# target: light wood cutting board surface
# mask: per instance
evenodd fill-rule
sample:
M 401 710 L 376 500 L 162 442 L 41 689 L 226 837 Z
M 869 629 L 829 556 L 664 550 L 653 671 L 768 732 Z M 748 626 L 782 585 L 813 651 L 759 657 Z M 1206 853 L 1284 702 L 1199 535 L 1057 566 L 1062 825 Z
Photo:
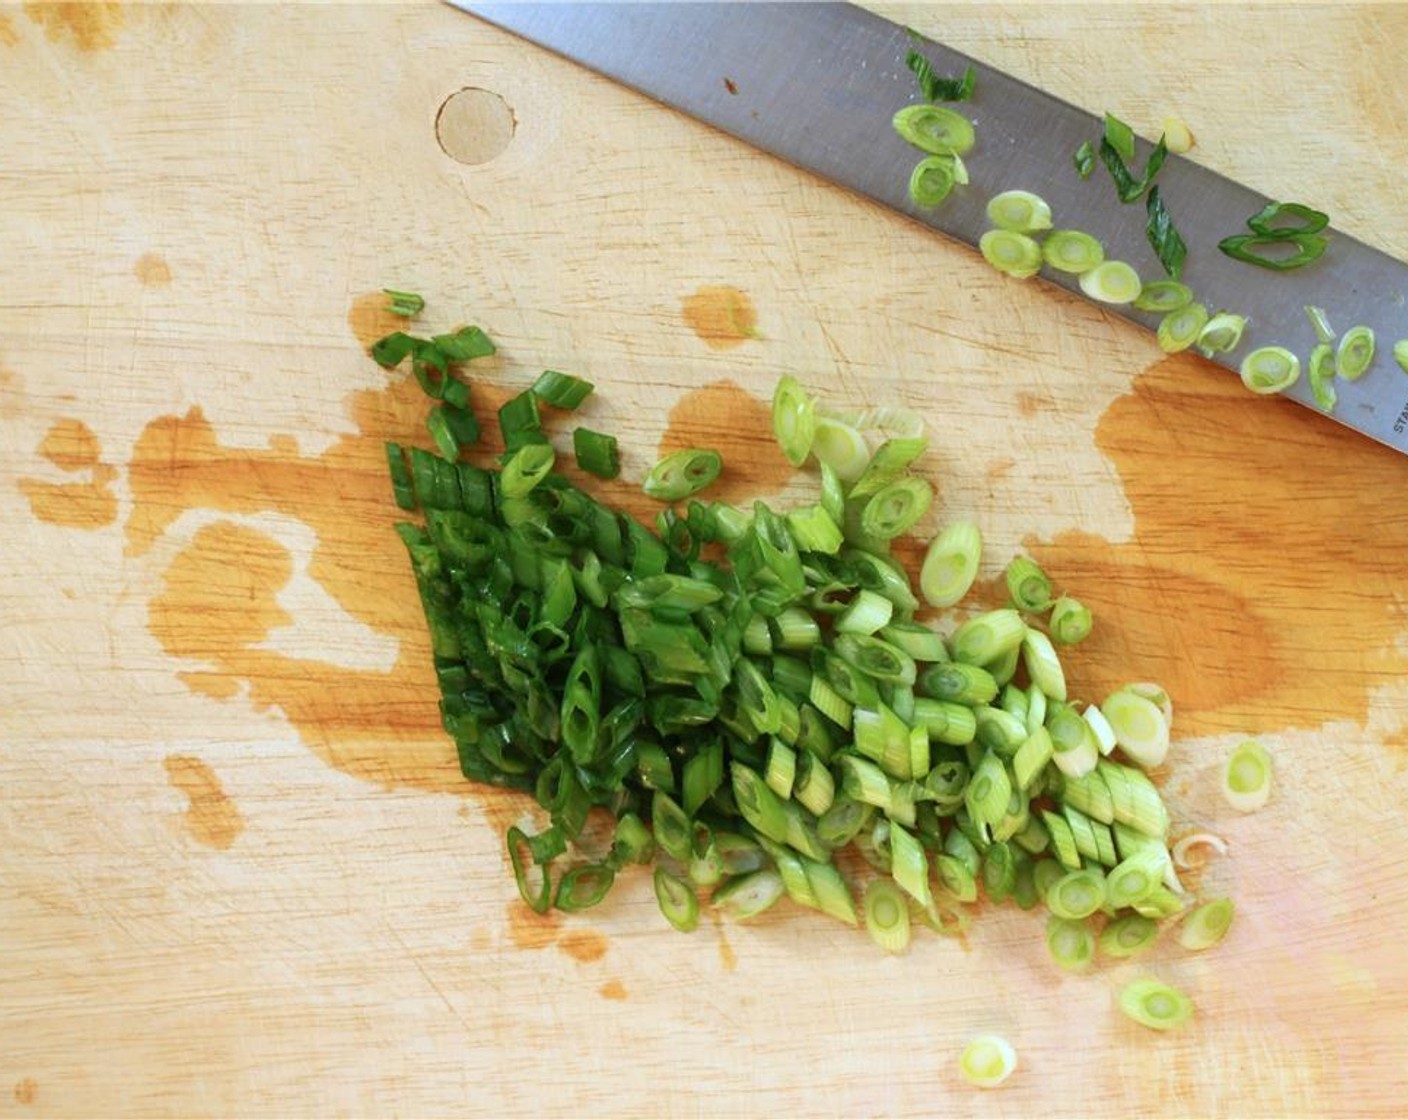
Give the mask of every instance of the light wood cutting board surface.
M 176 7 L 26 4 L 0 13 L 0 1115 L 556 1115 L 1391 1116 L 1408 1109 L 1408 830 L 1402 810 L 1408 742 L 1408 461 L 1288 402 L 1251 398 L 1232 377 L 1196 359 L 1165 359 L 1149 336 L 1044 285 L 998 278 L 972 253 L 442 5 Z M 733 463 L 724 496 L 795 498 L 813 489 L 769 448 L 764 402 L 785 370 L 842 404 L 899 403 L 924 410 L 935 440 L 923 464 L 941 496 L 924 529 L 966 515 L 985 531 L 984 580 L 1024 549 L 1097 612 L 1097 631 L 1068 669 L 1086 698 L 1132 678 L 1160 680 L 1174 697 L 1176 742 L 1163 784 L 1179 832 L 1208 827 L 1230 843 L 1199 885 L 1235 897 L 1239 920 L 1221 948 L 1192 957 L 1167 938 L 1147 961 L 1068 977 L 1049 965 L 1037 915 L 986 908 L 962 941 L 920 936 L 907 955 L 886 959 L 863 934 L 784 905 L 751 926 L 707 922 L 687 937 L 664 925 L 645 875 L 624 875 L 606 905 L 582 915 L 537 920 L 518 902 L 500 837 L 531 805 L 466 785 L 437 723 L 429 650 L 384 477 L 383 440 L 426 442 L 419 390 L 373 365 L 362 348 L 395 324 L 377 309 L 383 285 L 424 292 L 431 329 L 478 322 L 501 344 L 474 382 L 486 410 L 551 366 L 598 383 L 583 420 L 621 435 L 627 478 L 638 479 L 662 446 L 715 441 Z M 1339 228 L 1408 257 L 1408 87 L 1401 76 L 1408 7 L 884 5 L 884 13 L 1092 110 L 1113 109 L 1146 135 L 1177 113 L 1198 137 L 1193 157 L 1268 193 L 1326 208 Z M 1216 768 L 1230 745 L 1253 733 L 1276 754 L 1278 790 L 1266 811 L 1238 818 L 1216 797 Z M 1188 1030 L 1156 1037 L 1119 1017 L 1112 993 L 1145 970 L 1185 987 L 1198 1006 Z M 1010 1038 L 1022 1064 L 1000 1091 L 973 1091 L 954 1072 L 963 1042 L 989 1030 Z

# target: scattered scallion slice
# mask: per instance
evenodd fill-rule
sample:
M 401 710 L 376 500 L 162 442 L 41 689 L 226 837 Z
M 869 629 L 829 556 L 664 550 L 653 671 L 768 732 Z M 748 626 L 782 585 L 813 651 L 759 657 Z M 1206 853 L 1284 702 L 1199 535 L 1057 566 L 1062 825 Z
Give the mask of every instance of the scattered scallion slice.
M 1334 349 L 1329 342 L 1317 342 L 1311 349 L 1307 369 L 1307 378 L 1315 401 L 1318 407 L 1327 412 L 1332 412 L 1337 404 L 1337 394 L 1334 384 L 1334 379 L 1336 374 Z
M 1042 262 L 1041 246 L 1028 235 L 1008 230 L 995 229 L 985 232 L 980 238 L 979 247 L 984 259 L 997 270 L 1015 278 L 1024 279 L 1034 276 L 1039 272 Z
M 1022 638 L 1022 657 L 1030 681 L 1046 697 L 1055 701 L 1065 701 L 1067 694 L 1064 672 L 1051 640 L 1046 634 L 1033 628 L 1028 628 Z
M 1192 304 L 1194 296 L 1191 288 L 1177 280 L 1157 280 L 1144 285 L 1134 303 L 1136 309 L 1159 313 L 1169 313 L 1177 311 Z
M 1245 386 L 1254 393 L 1265 395 L 1281 392 L 1293 385 L 1300 376 L 1300 363 L 1296 355 L 1286 348 L 1278 346 L 1263 346 L 1249 353 L 1241 362 L 1240 375 Z
M 970 1040 L 959 1058 L 960 1073 L 968 1083 L 981 1088 L 992 1088 L 1000 1085 L 1008 1079 L 1017 1067 L 1017 1055 L 1011 1044 L 1000 1036 L 988 1034 L 977 1036 Z
M 1392 353 L 1396 363 L 1403 372 L 1408 373 L 1408 339 L 1403 339 L 1395 342 Z
M 1075 599 L 1063 594 L 1052 607 L 1048 623 L 1049 633 L 1053 641 L 1064 644 L 1076 644 L 1084 640 L 1093 628 L 1093 616 L 1089 609 Z
M 1096 937 L 1086 922 L 1067 919 L 1053 914 L 1047 921 L 1046 938 L 1049 954 L 1057 965 L 1069 971 L 1079 971 L 1088 967 L 1093 961 L 1096 948 Z
M 905 64 L 915 74 L 922 96 L 928 101 L 965 101 L 971 98 L 975 83 L 975 72 L 971 66 L 966 67 L 962 78 L 948 78 L 939 76 L 934 70 L 930 61 L 916 50 L 911 49 L 906 53 Z
M 1137 913 L 1125 913 L 1111 920 L 1101 931 L 1098 941 L 1100 952 L 1112 958 L 1126 958 L 1131 957 L 1150 948 L 1158 936 L 1159 924 L 1153 919 Z
M 1105 881 L 1106 897 L 1111 907 L 1117 910 L 1135 906 L 1149 897 L 1159 885 L 1167 857 L 1163 852 L 1152 849 L 1139 852 L 1126 858 L 1109 871 Z
M 813 399 L 792 375 L 784 375 L 777 381 L 772 400 L 772 424 L 775 437 L 787 461 L 795 467 L 800 467 L 810 455 L 815 434 L 815 409 Z
M 1177 353 L 1188 349 L 1200 338 L 1209 321 L 1209 313 L 1202 303 L 1194 303 L 1168 313 L 1159 323 L 1156 333 L 1160 348 L 1168 353 Z
M 1146 228 L 1147 239 L 1168 276 L 1175 281 L 1179 279 L 1187 254 L 1187 246 L 1175 226 L 1163 200 L 1159 186 L 1152 186 L 1146 200 L 1147 219 Z
M 1020 614 L 1014 609 L 1002 608 L 984 613 L 961 624 L 951 638 L 951 650 L 954 660 L 980 666 L 986 665 L 1019 648 L 1027 627 Z
M 892 121 L 895 131 L 910 144 L 935 155 L 953 154 L 964 155 L 971 149 L 976 139 L 972 121 L 954 110 L 931 104 L 918 104 L 904 107 L 895 114 Z
M 868 884 L 863 901 L 864 924 L 871 937 L 880 948 L 889 953 L 903 953 L 910 943 L 911 933 L 908 903 L 904 894 L 892 879 L 876 878 Z
M 1058 271 L 1077 274 L 1086 272 L 1102 263 L 1105 259 L 1102 244 L 1091 235 L 1075 230 L 1057 230 L 1046 236 L 1041 244 L 1042 256 L 1045 263 Z
M 959 519 L 947 525 L 929 545 L 921 568 L 919 581 L 921 594 L 926 602 L 935 607 L 949 607 L 960 601 L 969 591 L 976 577 L 981 554 L 981 535 L 976 523 Z
M 1335 339 L 1336 333 L 1332 328 L 1328 320 L 1327 314 L 1324 309 L 1317 306 L 1307 305 L 1304 309 L 1308 320 L 1315 332 L 1319 343 L 1330 343 Z
M 717 479 L 722 470 L 722 459 L 717 451 L 705 449 L 685 449 L 665 457 L 653 467 L 642 484 L 642 489 L 650 497 L 669 502 L 680 500 L 702 490 Z
M 1163 119 L 1162 126 L 1162 135 L 1169 152 L 1177 154 L 1185 154 L 1193 148 L 1195 142 L 1189 126 L 1181 118 L 1174 116 L 1168 116 Z
M 573 432 L 573 445 L 575 461 L 580 469 L 603 479 L 614 479 L 620 475 L 619 446 L 615 437 L 583 427 L 576 427 Z
M 1125 755 L 1146 770 L 1161 765 L 1165 759 L 1170 745 L 1170 730 L 1161 710 L 1150 700 L 1128 689 L 1119 689 L 1107 697 L 1099 707 L 1114 733 L 1116 742 Z
M 1219 898 L 1205 903 L 1190 912 L 1180 924 L 1178 936 L 1181 947 L 1191 951 L 1202 951 L 1215 945 L 1223 939 L 1231 926 L 1235 913 L 1234 903 L 1228 898 Z
M 1318 234 L 1298 233 L 1272 235 L 1246 234 L 1226 238 L 1218 243 L 1218 248 L 1226 255 L 1239 261 L 1275 271 L 1290 271 L 1311 263 L 1323 255 L 1328 245 L 1328 239 Z M 1294 246 L 1294 253 L 1288 250 Z
M 1223 770 L 1222 789 L 1224 797 L 1233 808 L 1245 813 L 1259 810 L 1269 801 L 1272 784 L 1272 760 L 1269 753 L 1257 740 L 1244 740 L 1228 756 Z
M 1134 268 L 1125 262 L 1116 260 L 1107 260 L 1080 275 L 1079 280 L 1081 289 L 1090 298 L 1101 302 L 1117 305 L 1132 303 L 1138 296 L 1141 290 L 1140 278 Z
M 924 207 L 936 207 L 948 197 L 958 180 L 958 157 L 950 154 L 928 156 L 917 163 L 912 170 L 908 185 L 909 196 L 915 204 Z
M 572 410 L 578 407 L 594 389 L 594 385 L 590 382 L 572 375 L 553 370 L 544 370 L 532 386 L 532 391 L 539 400 L 552 406 L 566 410 Z
M 1198 849 L 1206 847 L 1221 855 L 1227 852 L 1227 842 L 1212 833 L 1202 832 L 1195 832 L 1179 839 L 1172 847 L 1171 854 L 1174 862 L 1177 867 L 1186 869 L 1200 867 L 1206 862 L 1206 856 L 1194 857 L 1192 853 Z
M 1048 908 L 1054 916 L 1072 921 L 1079 921 L 1090 916 L 1102 907 L 1106 897 L 1104 876 L 1095 870 L 1088 868 L 1068 872 L 1050 886 L 1044 896 Z
M 1090 141 L 1084 141 L 1078 147 L 1073 156 L 1073 162 L 1079 176 L 1083 179 L 1088 179 L 1094 171 L 1096 163 L 1095 150 Z
M 1239 345 L 1246 325 L 1246 317 L 1221 310 L 1210 318 L 1198 336 L 1197 345 L 1204 355 L 1209 357 L 1216 353 L 1231 351 Z
M 1375 334 L 1371 327 L 1360 325 L 1351 328 L 1340 338 L 1335 355 L 1335 369 L 1338 376 L 1347 381 L 1356 381 L 1369 369 L 1375 354 Z
M 1021 233 L 1029 233 L 1050 229 L 1052 224 L 1051 208 L 1040 196 L 1024 190 L 1007 190 L 996 195 L 987 203 L 986 212 L 989 222 L 998 229 Z
M 1140 979 L 1127 984 L 1119 994 L 1118 1003 L 1122 1012 L 1132 1020 L 1151 1029 L 1164 1031 L 1178 1028 L 1188 1021 L 1193 1012 L 1192 1002 L 1185 994 L 1170 986 L 1152 979 Z

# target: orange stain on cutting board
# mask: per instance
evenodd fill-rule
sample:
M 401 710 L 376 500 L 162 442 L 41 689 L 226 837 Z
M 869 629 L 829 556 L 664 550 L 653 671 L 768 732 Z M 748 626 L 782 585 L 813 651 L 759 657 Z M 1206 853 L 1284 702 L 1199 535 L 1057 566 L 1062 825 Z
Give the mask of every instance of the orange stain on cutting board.
M 561 931 L 563 922 L 562 912 L 554 909 L 539 915 L 518 898 L 508 905 L 507 914 L 509 935 L 516 947 L 528 950 L 541 950 L 555 943 Z
M 347 319 L 349 327 L 363 349 L 368 350 L 376 342 L 387 335 L 399 331 L 415 332 L 410 320 L 389 311 L 389 297 L 382 291 L 364 293 L 355 298 L 350 307 Z
M 699 493 L 700 500 L 718 500 L 750 506 L 755 498 L 763 498 L 784 488 L 796 472 L 779 450 L 772 428 L 771 406 L 730 380 L 721 380 L 685 394 L 670 411 L 667 428 L 658 446 L 660 457 L 688 448 L 714 449 L 722 455 L 724 467 L 717 481 Z
M 19 42 L 19 36 L 14 26 L 13 20 L 7 15 L 0 14 L 0 46 L 16 46 Z
M 1312 728 L 1330 719 L 1363 719 L 1373 688 L 1408 673 L 1408 660 L 1398 648 L 1408 620 L 1401 596 L 1408 546 L 1408 508 L 1387 499 L 1403 491 L 1403 460 L 1396 452 L 1352 434 L 1290 401 L 1253 396 L 1223 370 L 1193 357 L 1172 357 L 1151 367 L 1108 409 L 1097 426 L 1096 443 L 1118 468 L 1134 517 L 1133 540 L 1118 545 L 1074 530 L 1049 541 L 1028 541 L 1032 553 L 1059 585 L 1094 609 L 1093 636 L 1067 652 L 1068 676 L 1089 700 L 1130 679 L 1156 679 L 1175 697 L 1177 729 L 1185 735 L 1246 730 L 1250 722 Z
M 33 1104 L 37 1098 L 39 1086 L 33 1078 L 23 1078 L 13 1087 L 13 1096 L 16 1103 L 27 1106 Z
M 572 929 L 564 932 L 558 942 L 558 948 L 579 963 L 592 963 L 604 957 L 609 947 L 608 939 L 598 931 L 590 929 Z
M 171 755 L 163 761 L 169 784 L 188 798 L 189 806 L 185 814 L 185 823 L 192 836 L 201 844 L 219 850 L 229 849 L 245 827 L 242 814 L 225 792 L 215 772 L 202 759 L 186 755 Z
M 618 979 L 612 979 L 603 984 L 599 991 L 602 998 L 614 1001 L 625 1001 L 628 997 L 628 993 L 623 983 Z
M 110 488 L 118 473 L 115 468 L 100 461 L 101 447 L 96 435 L 81 420 L 61 418 L 50 427 L 38 449 L 40 456 L 61 470 L 70 473 L 88 472 L 86 481 L 58 483 L 30 477 L 19 478 L 18 486 L 29 502 L 31 511 L 37 519 L 58 526 L 91 530 L 110 524 L 117 517 L 117 498 Z
M 705 286 L 682 300 L 682 313 L 686 323 L 696 335 L 712 349 L 730 349 L 758 336 L 756 309 L 747 294 L 732 286 Z
M 139 257 L 134 266 L 134 275 L 143 286 L 152 287 L 168 286 L 172 281 L 172 275 L 169 265 L 163 257 L 156 253 L 148 252 Z
M 49 41 L 57 43 L 70 42 L 81 52 L 89 53 L 111 48 L 116 44 L 117 35 L 126 20 L 120 4 L 109 2 L 26 2 L 23 8 L 31 20 L 42 27 Z

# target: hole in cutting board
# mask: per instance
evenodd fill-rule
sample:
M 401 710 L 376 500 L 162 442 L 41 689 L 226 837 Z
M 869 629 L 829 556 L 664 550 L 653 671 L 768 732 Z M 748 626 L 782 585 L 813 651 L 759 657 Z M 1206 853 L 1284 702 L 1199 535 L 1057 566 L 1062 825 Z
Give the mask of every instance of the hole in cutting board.
M 503 97 L 491 91 L 476 87 L 467 87 L 453 94 L 442 103 L 436 118 L 436 135 L 442 150 L 453 159 L 465 165 L 482 165 L 499 156 L 509 145 L 516 127 L 516 120 L 512 109 Z

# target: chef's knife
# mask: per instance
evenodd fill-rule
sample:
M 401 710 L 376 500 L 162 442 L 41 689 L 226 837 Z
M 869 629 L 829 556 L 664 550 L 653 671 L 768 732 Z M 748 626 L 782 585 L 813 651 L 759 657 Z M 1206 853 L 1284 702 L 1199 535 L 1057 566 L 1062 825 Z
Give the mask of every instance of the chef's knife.
M 1083 141 L 1099 142 L 1103 119 L 856 6 L 840 3 L 484 3 L 449 2 L 807 170 L 862 194 L 974 247 L 987 227 L 986 203 L 995 193 L 1014 186 L 1040 193 L 1050 204 L 1059 226 L 1096 232 L 1111 258 L 1132 262 L 1146 281 L 1164 276 L 1146 237 L 1144 204 L 1120 204 L 1102 166 L 1088 182 L 1075 172 L 1072 155 Z M 1234 370 L 1251 349 L 1270 344 L 1288 347 L 1305 363 L 1316 337 L 1303 309 L 1318 305 L 1337 330 L 1365 324 L 1375 332 L 1378 352 L 1368 373 L 1352 383 L 1337 379 L 1334 418 L 1400 451 L 1408 452 L 1408 380 L 1390 353 L 1395 340 L 1408 337 L 1408 265 L 1332 228 L 1329 248 L 1319 260 L 1294 272 L 1273 272 L 1226 257 L 1215 246 L 1268 204 L 1268 198 L 1187 159 L 1170 156 L 1156 182 L 1189 251 L 1183 278 L 1210 311 L 1226 308 L 1249 320 L 1241 345 L 1213 359 Z M 916 45 L 943 75 L 958 75 L 971 65 L 976 75 L 974 97 L 956 107 L 973 120 L 979 142 L 966 160 L 971 180 L 934 209 L 918 208 L 907 195 L 910 172 L 920 156 L 889 125 L 895 110 L 918 100 L 917 84 L 904 59 Z M 1160 317 L 1125 305 L 1113 309 L 1150 329 Z M 1285 394 L 1315 408 L 1305 373 Z M 1046 269 L 1043 276 L 1079 294 L 1076 277 Z M 1133 168 L 1142 168 L 1152 145 L 1139 140 Z

